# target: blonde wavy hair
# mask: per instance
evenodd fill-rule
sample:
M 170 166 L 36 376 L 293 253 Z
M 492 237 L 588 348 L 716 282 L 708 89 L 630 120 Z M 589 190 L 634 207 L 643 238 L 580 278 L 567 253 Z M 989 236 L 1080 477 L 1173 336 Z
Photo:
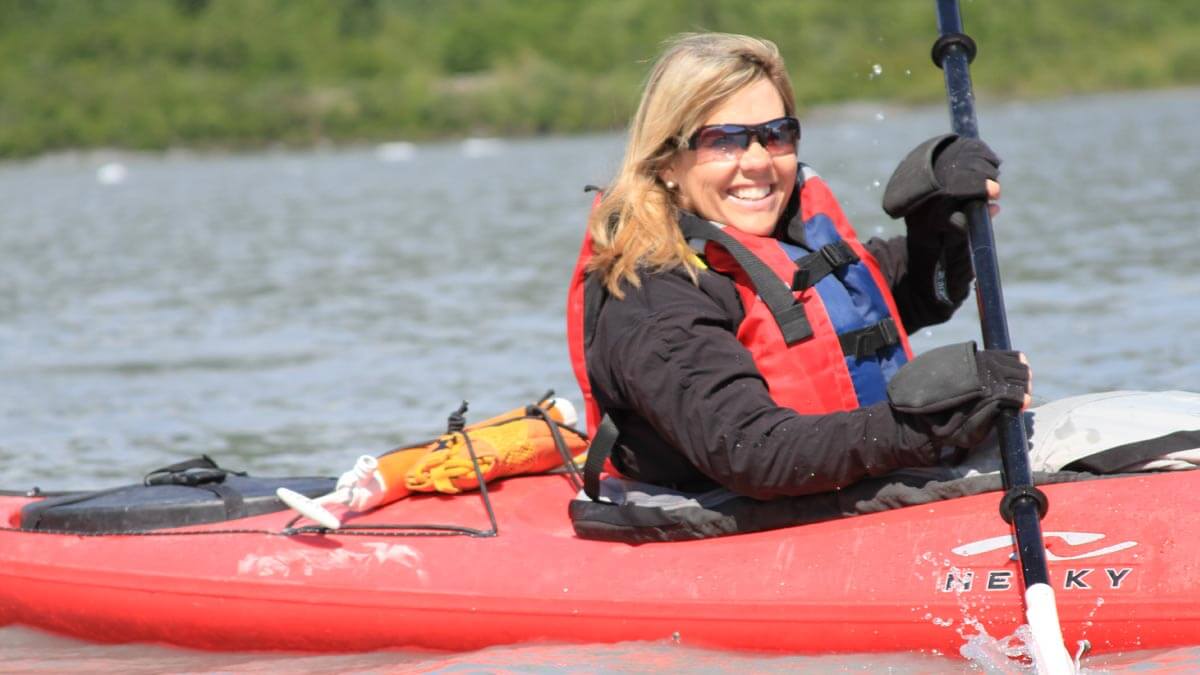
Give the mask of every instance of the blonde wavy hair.
M 795 115 L 794 93 L 777 45 L 767 40 L 741 35 L 717 33 L 688 33 L 671 38 L 649 74 L 638 109 L 632 120 L 622 166 L 589 218 L 588 226 L 595 246 L 589 270 L 597 274 L 608 291 L 618 298 L 624 297 L 622 282 L 638 287 L 637 270 L 659 271 L 683 267 L 695 282 L 698 266 L 677 225 L 678 193 L 667 189 L 658 176 L 686 146 L 686 141 L 727 98 L 763 78 L 770 80 L 781 95 L 787 115 Z

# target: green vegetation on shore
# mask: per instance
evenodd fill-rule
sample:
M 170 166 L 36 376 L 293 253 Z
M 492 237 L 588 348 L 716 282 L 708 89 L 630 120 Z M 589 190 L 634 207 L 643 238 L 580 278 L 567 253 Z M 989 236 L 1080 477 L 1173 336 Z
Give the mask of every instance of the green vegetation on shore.
M 58 149 L 97 147 L 159 149 L 172 146 L 219 147 L 371 140 L 422 139 L 447 136 L 564 133 L 621 128 L 635 105 L 640 83 L 663 38 L 682 31 L 719 30 L 760 35 L 778 42 L 792 70 L 800 106 L 856 99 L 926 102 L 942 97 L 941 80 L 927 53 L 937 30 L 931 0 L 0 0 L 0 157 L 21 157 Z M 999 95 L 1032 96 L 1200 83 L 1200 3 L 1189 0 L 962 0 L 966 30 L 981 44 L 973 75 L 978 89 Z

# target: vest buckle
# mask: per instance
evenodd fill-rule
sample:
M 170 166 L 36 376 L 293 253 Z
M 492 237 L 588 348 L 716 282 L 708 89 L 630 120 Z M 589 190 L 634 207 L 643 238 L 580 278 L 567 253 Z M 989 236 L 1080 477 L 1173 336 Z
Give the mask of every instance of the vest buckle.
M 842 239 L 822 247 L 816 251 L 794 261 L 797 269 L 793 276 L 791 288 L 794 291 L 804 291 L 811 287 L 821 279 L 846 265 L 856 262 L 860 259 L 851 247 Z
M 860 359 L 873 355 L 884 348 L 900 344 L 900 335 L 894 322 L 890 316 L 871 326 L 845 333 L 838 336 L 845 355 Z

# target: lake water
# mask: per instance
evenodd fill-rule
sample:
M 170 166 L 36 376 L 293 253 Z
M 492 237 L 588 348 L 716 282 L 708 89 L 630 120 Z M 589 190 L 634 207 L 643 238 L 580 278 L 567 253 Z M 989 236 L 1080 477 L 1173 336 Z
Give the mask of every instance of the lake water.
M 460 400 L 469 400 L 476 419 L 532 401 L 551 388 L 579 403 L 564 344 L 564 294 L 590 201 L 581 188 L 610 179 L 623 146 L 619 135 L 390 147 L 221 155 L 64 154 L 0 167 L 0 487 L 94 488 L 137 480 L 150 469 L 201 453 L 258 474 L 340 474 L 361 454 L 436 435 Z M 982 134 L 1003 157 L 1003 211 L 995 222 L 1013 343 L 1033 362 L 1037 400 L 1108 389 L 1200 389 L 1200 278 L 1190 254 L 1200 241 L 1200 134 L 1194 133 L 1200 90 L 1178 90 L 1014 104 L 984 100 L 979 111 Z M 700 652 L 674 644 L 509 647 L 458 655 L 380 654 L 334 656 L 218 655 L 148 646 L 95 646 L 10 627 L 0 629 L 0 660 L 5 671 L 227 671 L 629 672 L 642 670 L 708 672 L 953 672 L 982 667 L 927 654 L 820 657 L 788 657 Z M 827 178 L 863 237 L 901 233 L 877 206 L 890 171 L 911 145 L 948 128 L 943 107 L 912 110 L 860 104 L 807 114 L 800 156 Z M 1200 671 L 1200 646 L 1163 653 L 1086 659 L 1091 671 Z M 978 318 L 970 302 L 950 323 L 916 335 L 916 349 L 978 337 Z

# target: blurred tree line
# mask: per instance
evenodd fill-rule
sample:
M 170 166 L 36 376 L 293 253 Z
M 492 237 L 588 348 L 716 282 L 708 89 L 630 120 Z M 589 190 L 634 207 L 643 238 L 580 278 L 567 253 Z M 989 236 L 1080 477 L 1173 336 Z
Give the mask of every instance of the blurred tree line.
M 940 73 L 927 56 L 937 28 L 930 0 L 0 0 L 0 157 L 19 157 L 57 149 L 106 146 L 140 149 L 249 146 L 273 143 L 304 145 L 327 141 L 421 139 L 444 136 L 567 133 L 621 128 L 635 106 L 641 80 L 664 38 L 681 31 L 717 30 L 761 35 L 778 43 L 792 70 L 800 107 L 852 99 L 928 102 L 942 97 Z M 1032 96 L 1200 83 L 1200 2 L 1180 0 L 962 0 L 966 29 L 981 45 L 973 73 L 977 88 L 999 95 Z

